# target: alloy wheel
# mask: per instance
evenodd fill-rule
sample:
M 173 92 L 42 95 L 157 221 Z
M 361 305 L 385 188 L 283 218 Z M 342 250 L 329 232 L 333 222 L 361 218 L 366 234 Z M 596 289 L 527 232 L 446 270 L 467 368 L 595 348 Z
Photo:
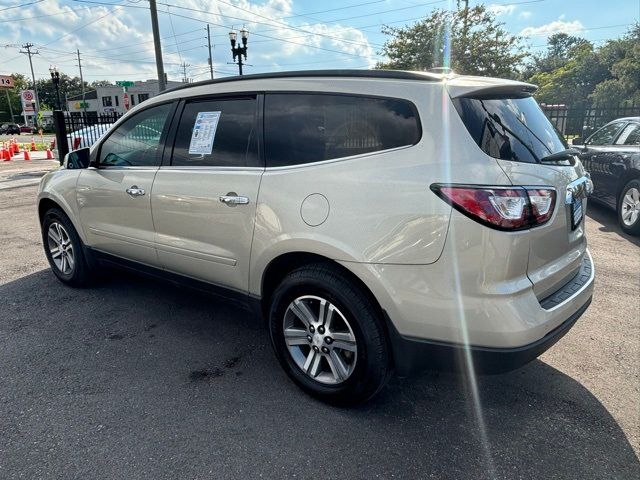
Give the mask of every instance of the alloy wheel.
M 357 345 L 356 338 L 350 325 L 346 318 L 335 305 L 326 299 L 318 296 L 307 295 L 298 297 L 291 302 L 284 314 L 283 327 L 285 342 L 291 356 L 298 367 L 309 377 L 321 383 L 331 385 L 339 384 L 347 380 L 354 371 L 357 358 Z
M 57 222 L 52 222 L 49 227 L 47 236 L 48 242 L 48 248 L 55 265 L 62 274 L 67 275 L 72 274 L 75 264 L 75 260 L 73 248 L 69 234 L 61 223 Z
M 640 192 L 637 188 L 633 187 L 628 189 L 623 197 L 621 205 L 621 219 L 626 226 L 631 226 L 635 224 L 640 214 Z

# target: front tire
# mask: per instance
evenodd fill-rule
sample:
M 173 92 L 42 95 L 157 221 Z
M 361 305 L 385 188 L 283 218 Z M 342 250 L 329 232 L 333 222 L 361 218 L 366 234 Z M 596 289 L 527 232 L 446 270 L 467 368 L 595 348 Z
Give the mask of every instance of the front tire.
M 620 226 L 625 233 L 636 236 L 640 236 L 640 180 L 635 179 L 628 182 L 623 188 L 619 197 L 617 213 Z
M 52 208 L 45 213 L 42 222 L 42 235 L 44 250 L 52 271 L 61 282 L 74 287 L 84 287 L 90 285 L 92 280 L 92 271 L 86 257 L 84 246 L 73 225 L 64 212 L 57 208 Z
M 323 402 L 340 405 L 354 405 L 370 399 L 382 389 L 391 374 L 390 350 L 382 318 L 366 294 L 337 268 L 326 264 L 315 264 L 302 267 L 288 274 L 274 292 L 269 310 L 269 322 L 272 345 L 283 369 L 300 388 Z

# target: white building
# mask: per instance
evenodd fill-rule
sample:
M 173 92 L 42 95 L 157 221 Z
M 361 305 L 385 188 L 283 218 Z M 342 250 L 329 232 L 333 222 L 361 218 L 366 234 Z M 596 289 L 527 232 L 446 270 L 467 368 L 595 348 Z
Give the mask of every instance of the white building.
M 84 96 L 87 112 L 98 114 L 118 113 L 122 114 L 134 106 L 154 96 L 159 95 L 158 80 L 148 80 L 146 81 L 136 81 L 133 86 L 126 87 L 126 93 L 124 87 L 116 86 L 98 87 L 94 90 L 86 92 Z M 67 107 L 69 112 L 74 113 L 79 113 L 84 111 L 83 98 L 82 94 L 67 98 Z M 168 81 L 166 87 L 167 89 L 184 84 L 182 82 Z

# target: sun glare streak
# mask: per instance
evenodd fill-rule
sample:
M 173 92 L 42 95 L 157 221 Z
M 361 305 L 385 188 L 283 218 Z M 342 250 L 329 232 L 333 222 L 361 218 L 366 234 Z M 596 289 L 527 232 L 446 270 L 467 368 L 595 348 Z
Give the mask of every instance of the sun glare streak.
M 469 343 L 468 327 L 462 298 L 462 294 L 457 253 L 457 249 L 453 248 L 452 255 L 454 278 L 454 292 L 456 299 L 457 316 L 459 324 L 459 330 L 462 334 L 462 342 L 464 349 L 463 358 L 465 385 L 471 395 L 473 414 L 479 430 L 481 445 L 487 468 L 489 478 L 496 478 L 494 463 L 491 454 L 484 415 L 480 396 L 474 364 Z M 448 94 L 446 76 L 442 83 L 443 145 L 443 151 L 445 158 L 445 177 L 448 182 L 452 182 L 451 167 L 450 111 L 451 101 Z M 447 23 L 443 31 L 442 46 L 442 67 L 451 67 L 451 48 L 450 27 Z M 455 228 L 451 222 L 448 234 L 449 240 L 455 242 L 456 233 Z M 456 8 L 450 0 L 448 9 Z

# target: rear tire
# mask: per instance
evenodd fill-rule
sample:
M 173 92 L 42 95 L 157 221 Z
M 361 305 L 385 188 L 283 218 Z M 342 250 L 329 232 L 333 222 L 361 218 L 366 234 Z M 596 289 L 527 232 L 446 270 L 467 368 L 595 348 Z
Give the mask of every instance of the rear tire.
M 85 287 L 91 285 L 93 278 L 93 268 L 88 260 L 84 245 L 70 220 L 63 211 L 58 208 L 52 208 L 44 214 L 41 227 L 44 250 L 52 271 L 61 282 L 74 287 Z
M 620 226 L 625 233 L 635 236 L 640 236 L 640 179 L 633 179 L 624 186 L 621 192 L 618 202 L 617 214 Z
M 269 311 L 269 322 L 271 341 L 279 362 L 287 374 L 301 389 L 322 401 L 338 405 L 354 405 L 370 399 L 382 389 L 392 373 L 390 351 L 383 320 L 372 302 L 359 286 L 348 280 L 339 269 L 327 264 L 314 264 L 301 267 L 287 275 L 274 292 Z

